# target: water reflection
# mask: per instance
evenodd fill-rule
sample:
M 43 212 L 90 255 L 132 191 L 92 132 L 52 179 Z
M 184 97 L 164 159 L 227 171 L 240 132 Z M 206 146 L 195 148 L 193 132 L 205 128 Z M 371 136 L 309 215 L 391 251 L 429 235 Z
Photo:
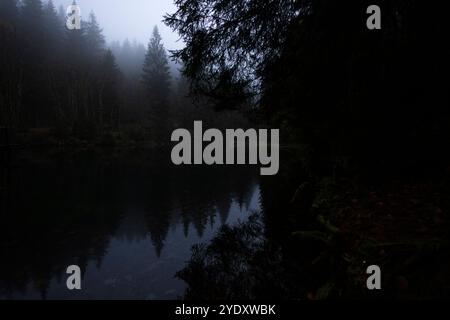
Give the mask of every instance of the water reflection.
M 44 155 L 24 155 L 12 171 L 7 187 L 0 192 L 1 207 L 0 246 L 0 299 L 69 299 L 73 298 L 94 299 L 167 299 L 181 297 L 186 285 L 174 276 L 189 259 L 192 245 L 212 238 L 223 223 L 232 224 L 247 217 L 250 212 L 259 209 L 259 198 L 258 171 L 243 167 L 238 168 L 172 167 L 167 160 L 150 153 L 141 153 L 100 155 L 90 152 L 84 152 L 71 155 L 64 154 Z M 67 291 L 65 268 L 73 263 L 79 265 L 83 272 L 82 291 Z

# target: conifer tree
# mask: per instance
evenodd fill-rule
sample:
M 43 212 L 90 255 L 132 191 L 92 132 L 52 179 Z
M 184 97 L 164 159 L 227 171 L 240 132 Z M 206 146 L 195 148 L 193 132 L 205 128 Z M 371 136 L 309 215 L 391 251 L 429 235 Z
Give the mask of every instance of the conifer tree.
M 160 121 L 167 119 L 168 111 L 168 101 L 170 86 L 170 75 L 167 55 L 164 47 L 162 43 L 162 39 L 156 26 L 154 28 L 152 37 L 149 42 L 143 68 L 143 81 L 144 89 L 147 95 L 149 108 L 150 106 L 151 115 Z
M 76 29 L 70 30 L 65 27 L 65 41 L 64 45 L 65 53 L 67 58 L 67 62 L 71 65 L 79 65 L 86 61 L 88 48 L 86 36 L 86 25 L 85 21 L 81 21 L 81 29 Z M 73 5 L 77 5 L 76 1 L 73 1 Z
M 105 39 L 102 33 L 102 30 L 99 25 L 96 18 L 94 12 L 91 12 L 85 28 L 86 36 L 86 43 L 88 47 L 91 54 L 95 57 L 100 57 L 103 55 L 105 48 Z
M 58 18 L 61 25 L 64 26 L 66 22 L 66 10 L 65 10 L 63 5 L 60 5 L 58 9 Z
M 44 6 L 43 11 L 44 29 L 47 52 L 51 53 L 48 57 L 54 57 L 59 55 L 59 49 L 61 48 L 63 36 L 63 26 L 62 26 L 52 0 L 49 0 L 47 4 Z
M 41 0 L 24 0 L 22 5 L 21 12 L 20 22 L 21 22 L 22 31 L 32 43 L 37 49 L 37 43 L 40 43 L 41 39 L 43 35 L 43 6 Z
M 120 120 L 120 97 L 118 93 L 119 91 L 121 74 L 116 62 L 116 60 L 111 50 L 107 50 L 103 57 L 102 64 L 102 76 L 100 88 L 100 124 L 106 124 L 114 127 L 118 127 Z

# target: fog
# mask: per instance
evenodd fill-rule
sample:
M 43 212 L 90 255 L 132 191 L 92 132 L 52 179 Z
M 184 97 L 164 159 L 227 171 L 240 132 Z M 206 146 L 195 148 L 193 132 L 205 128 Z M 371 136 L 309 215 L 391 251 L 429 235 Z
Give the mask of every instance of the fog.
M 108 43 L 118 40 L 122 41 L 127 38 L 131 40 L 135 39 L 143 44 L 147 44 L 151 36 L 153 26 L 157 25 L 163 38 L 165 46 L 168 50 L 177 49 L 183 46 L 177 34 L 172 32 L 171 29 L 163 24 L 162 19 L 165 14 L 175 12 L 176 8 L 172 0 L 76 0 L 81 9 L 83 19 L 87 19 L 91 10 L 94 11 Z M 53 0 L 54 4 L 57 10 L 61 4 L 66 9 L 68 5 L 72 4 L 72 0 Z

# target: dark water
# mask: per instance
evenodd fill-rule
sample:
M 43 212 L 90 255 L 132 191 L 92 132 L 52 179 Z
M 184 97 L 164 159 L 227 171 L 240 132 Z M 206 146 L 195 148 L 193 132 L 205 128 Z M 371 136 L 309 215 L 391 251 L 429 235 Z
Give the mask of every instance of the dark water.
M 250 213 L 260 209 L 260 192 L 257 168 L 237 167 L 215 168 L 173 167 L 165 156 L 156 155 L 149 151 L 118 153 L 100 153 L 84 151 L 72 154 L 64 153 L 23 153 L 16 155 L 12 167 L 7 174 L 2 173 L 0 241 L 0 299 L 173 299 L 182 296 L 185 289 L 185 283 L 174 276 L 190 258 L 192 245 L 210 241 L 223 224 L 234 224 L 240 220 L 245 221 Z M 83 274 L 82 290 L 69 291 L 66 286 L 66 267 L 73 264 L 80 265 Z

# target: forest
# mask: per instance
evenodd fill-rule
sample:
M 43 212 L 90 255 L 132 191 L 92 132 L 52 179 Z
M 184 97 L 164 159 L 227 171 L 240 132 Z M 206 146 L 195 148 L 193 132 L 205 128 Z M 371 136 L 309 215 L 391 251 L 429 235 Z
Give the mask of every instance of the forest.
M 173 0 L 176 10 L 160 18 L 184 42 L 181 49 L 167 51 L 157 26 L 152 26 L 153 34 L 146 45 L 130 38 L 108 43 L 93 11 L 82 22 L 82 30 L 67 30 L 65 8 L 56 8 L 51 0 L 0 0 L 0 152 L 16 146 L 28 150 L 51 150 L 53 165 L 26 152 L 19 162 L 32 166 L 57 167 L 61 162 L 73 169 L 74 163 L 65 157 L 88 157 L 78 165 L 90 167 L 92 176 L 102 178 L 93 184 L 93 192 L 106 193 L 103 181 L 113 180 L 129 202 L 136 201 L 127 191 L 131 190 L 144 199 L 145 220 L 159 258 L 170 234 L 169 214 L 182 221 L 186 239 L 191 221 L 199 231 L 214 226 L 214 210 L 230 212 L 230 207 L 249 208 L 251 190 L 258 194 L 259 210 L 248 210 L 248 219 L 231 226 L 225 223 L 209 242 L 194 245 L 187 264 L 180 265 L 175 275 L 188 284 L 181 297 L 196 300 L 258 299 L 401 298 L 448 298 L 450 294 L 449 218 L 450 206 L 450 104 L 447 5 L 414 0 L 378 0 L 376 4 L 382 9 L 381 29 L 367 29 L 366 22 L 371 1 L 295 0 Z M 198 168 L 181 169 L 170 166 L 171 133 L 178 128 L 192 128 L 195 121 L 203 121 L 204 127 L 223 129 L 251 128 L 279 130 L 280 151 L 279 170 L 274 177 L 258 177 L 257 182 L 239 186 L 240 171 L 236 175 L 218 174 Z M 108 239 L 126 205 L 114 206 L 117 196 L 115 192 L 108 198 L 81 200 L 81 212 L 96 211 L 97 223 L 113 221 L 100 233 L 103 245 L 98 256 L 106 255 Z M 13 216 L 15 205 L 25 217 L 30 209 L 16 203 L 22 188 L 9 186 L 10 169 L 2 170 L 2 197 L 11 191 L 15 196 L 5 206 Z M 383 292 L 371 292 L 365 287 L 366 269 L 369 264 L 381 265 Z M 47 295 L 51 268 L 45 264 L 33 278 Z M 133 187 L 116 182 L 142 179 L 140 183 L 153 193 L 145 197 Z M 80 219 L 76 232 L 84 229 L 82 213 L 73 213 L 72 219 Z M 13 243 L 14 234 L 5 231 L 3 243 Z M 68 255 L 63 258 L 54 263 L 60 273 Z M 31 179 L 40 170 L 31 171 L 20 176 Z M 114 219 L 102 217 L 107 210 L 114 213 Z M 8 217 L 12 225 L 20 225 L 19 219 Z M 71 175 L 74 185 L 85 185 Z M 154 178 L 162 188 L 148 184 Z M 7 279 L 8 289 L 16 284 Z M 52 242 L 45 238 L 42 248 Z M 39 221 L 35 216 L 24 221 Z M 47 194 L 50 203 L 57 201 Z M 56 193 L 54 185 L 47 188 Z
M 367 8 L 375 3 L 369 1 L 291 0 L 258 1 L 216 0 L 176 0 L 177 12 L 166 15 L 165 22 L 180 34 L 186 46 L 173 54 L 184 64 L 184 73 L 191 81 L 192 92 L 214 98 L 216 110 L 253 107 L 253 115 L 258 122 L 280 129 L 281 150 L 280 171 L 276 179 L 263 179 L 261 183 L 263 215 L 239 226 L 224 228 L 209 246 L 196 246 L 189 264 L 177 275 L 190 284 L 186 297 L 196 300 L 211 297 L 218 299 L 274 298 L 319 300 L 333 298 L 425 298 L 448 297 L 448 245 L 450 104 L 448 75 L 449 69 L 449 48 L 445 43 L 449 30 L 445 22 L 446 5 L 429 5 L 417 0 L 376 1 L 382 14 L 380 31 L 366 28 Z M 383 269 L 382 292 L 366 289 L 366 268 L 373 263 Z
M 94 12 L 90 12 L 86 20 L 82 21 L 81 30 L 67 30 L 66 25 L 67 16 L 65 8 L 56 9 L 52 1 L 26 0 L 19 5 L 16 0 L 4 0 L 0 6 L 1 76 L 1 108 L 0 127 L 13 128 L 18 144 L 34 145 L 108 145 L 138 143 L 145 140 L 155 143 L 169 144 L 168 128 L 179 126 L 187 121 L 194 110 L 201 110 L 202 106 L 194 106 L 188 102 L 188 82 L 180 73 L 181 65 L 173 62 L 165 48 L 157 26 L 154 27 L 153 34 L 147 46 L 127 39 L 121 43 L 117 41 L 107 44 Z

